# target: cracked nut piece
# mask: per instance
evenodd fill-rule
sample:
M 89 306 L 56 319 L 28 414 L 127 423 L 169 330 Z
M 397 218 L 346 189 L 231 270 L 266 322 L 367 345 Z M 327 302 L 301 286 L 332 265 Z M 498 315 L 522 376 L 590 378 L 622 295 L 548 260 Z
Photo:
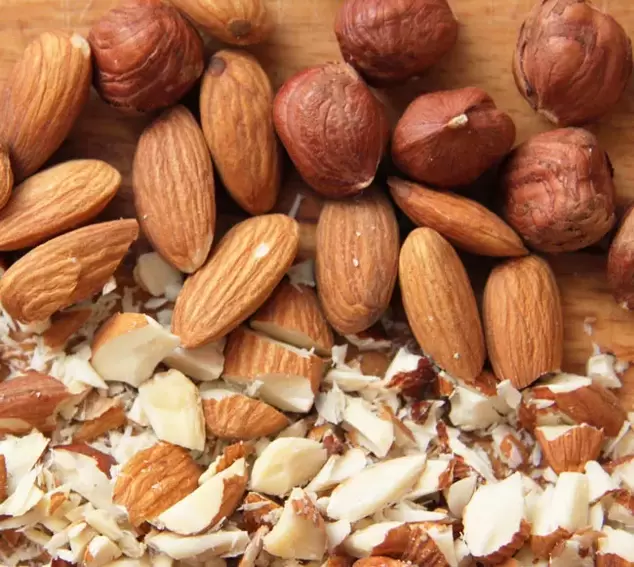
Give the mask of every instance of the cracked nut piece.
M 277 132 L 291 159 L 305 181 L 319 193 L 329 198 L 342 198 L 360 193 L 372 183 L 388 141 L 389 127 L 384 108 L 357 74 L 352 67 L 343 63 L 330 63 L 309 68 L 295 75 L 285 83 L 277 94 L 274 103 L 274 121 Z
M 598 242 L 615 224 L 615 191 L 610 163 L 607 156 L 599 146 L 596 137 L 586 130 L 575 128 L 565 128 L 542 133 L 531 138 L 511 153 L 502 173 L 503 205 L 503 216 L 531 248 L 545 252 L 563 252 L 577 250 Z
M 598 540 L 596 563 L 597 567 L 631 567 L 634 563 L 634 535 L 623 529 L 616 529 L 606 526 L 602 530 L 602 534 Z
M 279 518 L 283 508 L 276 502 L 255 492 L 248 492 L 241 507 L 243 518 L 244 527 L 251 533 L 255 532 L 262 527 L 268 528 L 272 528 Z
M 626 309 L 634 309 L 634 206 L 627 211 L 623 218 L 619 229 L 610 247 L 607 268 L 608 281 L 617 302 Z
M 533 108 L 553 123 L 561 126 L 582 124 L 599 118 L 615 105 L 625 90 L 632 71 L 632 49 L 631 42 L 625 31 L 615 19 L 588 0 L 545 0 L 537 3 L 521 27 L 513 63 L 515 81 L 520 92 Z
M 147 112 L 165 108 L 177 102 L 193 85 L 203 72 L 203 43 L 196 29 L 173 7 L 156 0 L 129 0 L 105 15 L 92 26 L 88 39 L 92 49 L 95 71 L 95 87 L 104 100 L 114 106 L 128 110 Z
M 224 530 L 195 536 L 182 536 L 165 531 L 161 532 L 153 531 L 146 536 L 145 541 L 151 548 L 168 557 L 177 561 L 206 555 L 217 561 L 207 561 L 215 565 L 226 565 L 222 557 L 235 557 L 244 553 L 249 543 L 249 534 L 243 531 L 235 530 Z M 155 558 L 155 566 L 159 565 Z M 219 558 L 222 563 L 216 563 Z M 172 565 L 171 561 L 165 565 Z
M 565 471 L 572 472 L 583 472 L 587 462 L 596 460 L 599 456 L 604 438 L 603 431 L 586 424 L 568 426 L 543 426 L 535 428 L 535 437 L 539 443 L 546 461 L 557 474 Z
M 441 187 L 452 187 L 470 184 L 475 181 L 488 169 L 500 161 L 511 149 L 515 140 L 516 129 L 511 117 L 496 108 L 495 104 L 487 93 L 475 86 L 461 89 L 431 93 L 421 96 L 411 103 L 399 121 L 394 131 L 392 143 L 392 156 L 396 165 L 409 176 L 421 182 Z
M 447 0 L 398 0 L 386 3 L 380 0 L 346 0 L 340 8 L 335 21 L 335 31 L 344 59 L 372 84 L 383 85 L 402 82 L 413 76 L 420 75 L 444 56 L 456 43 L 459 26 Z
M 203 382 L 208 382 L 217 380 L 222 373 L 224 365 L 224 355 L 225 341 L 223 339 L 218 341 L 206 344 L 200 347 L 191 349 L 187 349 L 179 347 L 163 359 L 163 363 L 169 367 L 180 371 L 193 379 Z

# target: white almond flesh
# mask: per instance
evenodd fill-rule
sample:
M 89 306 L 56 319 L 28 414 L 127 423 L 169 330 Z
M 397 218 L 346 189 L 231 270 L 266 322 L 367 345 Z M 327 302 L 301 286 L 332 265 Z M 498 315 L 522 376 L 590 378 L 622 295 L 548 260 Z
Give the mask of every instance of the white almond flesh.
M 603 506 L 601 502 L 598 502 L 590 506 L 589 513 L 589 527 L 593 530 L 598 532 L 602 530 L 605 522 L 605 512 Z
M 354 522 L 372 514 L 391 503 L 400 500 L 410 489 L 424 468 L 426 459 L 424 455 L 413 455 L 384 461 L 368 467 L 339 485 L 332 493 L 327 510 L 329 517 L 336 520 L 343 519 Z
M 362 449 L 356 448 L 352 448 L 342 455 L 332 455 L 313 479 L 306 487 L 306 490 L 315 493 L 330 489 L 363 470 L 367 465 L 367 459 Z
M 634 534 L 628 532 L 624 530 L 616 529 L 606 526 L 603 530 L 603 537 L 598 538 L 598 556 L 604 556 L 611 555 L 615 557 L 612 563 L 605 563 L 606 566 L 613 565 L 616 567 L 629 567 L 629 564 L 618 563 L 618 558 L 624 561 L 628 561 L 634 564 Z
M 362 373 L 360 369 L 348 367 L 343 368 L 339 367 L 335 367 L 328 371 L 324 379 L 327 384 L 335 384 L 344 392 L 349 393 L 361 391 L 372 385 L 380 382 L 379 376 L 367 376 Z
M 587 362 L 586 367 L 586 373 L 593 381 L 602 385 L 607 388 L 621 388 L 622 384 L 615 370 L 615 366 L 616 360 L 614 356 L 609 354 L 602 353 L 590 357 Z
M 167 372 L 156 374 L 153 378 L 143 383 L 139 388 L 139 396 L 142 408 L 149 421 L 152 428 L 159 439 L 193 450 L 202 451 L 205 446 L 205 423 L 201 400 L 198 388 L 183 374 L 175 369 Z
M 309 439 L 286 437 L 275 439 L 268 445 L 256 460 L 253 466 L 250 483 L 252 490 L 278 496 L 282 496 L 288 493 L 295 487 L 302 486 L 306 484 L 317 474 L 328 458 L 326 450 L 321 443 Z
M 592 504 L 599 501 L 605 496 L 618 489 L 618 485 L 597 461 L 588 461 L 585 465 L 585 472 L 588 483 L 588 494 L 589 502 Z
M 113 561 L 123 554 L 117 545 L 105 536 L 99 535 L 93 539 L 88 545 L 83 558 L 83 564 L 86 567 L 101 567 Z
M 325 524 L 323 519 L 312 501 L 302 489 L 294 488 L 286 502 L 281 516 L 269 534 L 264 537 L 264 549 L 269 553 L 275 556 L 287 559 L 312 560 L 320 560 L 326 551 L 327 539 Z
M 403 347 L 398 350 L 386 372 L 383 381 L 384 384 L 389 385 L 396 376 L 400 374 L 405 374 L 415 372 L 418 368 L 423 357 L 412 353 L 407 348 Z
M 380 522 L 357 530 L 344 540 L 343 546 L 344 550 L 350 555 L 357 558 L 361 558 L 370 556 L 374 548 L 382 544 L 390 531 L 403 525 L 403 522 Z
M 179 345 L 180 339 L 166 330 L 157 322 L 148 316 L 136 313 L 120 313 L 112 316 L 97 332 L 92 344 L 92 365 L 100 376 L 107 381 L 115 381 L 124 382 L 137 387 L 151 377 L 157 365 Z
M 348 429 L 356 430 L 359 434 L 358 442 L 381 459 L 386 456 L 394 442 L 394 426 L 391 420 L 381 418 L 373 412 L 370 404 L 359 398 L 349 398 L 346 407 L 343 417 L 344 423 Z
M 614 480 L 619 483 L 622 483 L 625 487 L 634 492 L 634 456 L 626 460 L 615 467 L 611 475 Z
M 152 532 L 146 536 L 145 541 L 151 548 L 176 560 L 182 560 L 198 556 L 204 553 L 206 554 L 224 557 L 233 557 L 243 554 L 249 542 L 249 534 L 245 531 L 219 531 L 197 536 L 182 536 L 168 532 Z
M 434 511 L 427 510 L 425 507 L 405 500 L 396 505 L 395 507 L 384 510 L 382 513 L 386 520 L 400 522 L 412 522 L 416 523 L 425 522 L 446 522 L 450 520 L 448 513 L 444 510 Z
M 35 507 L 43 498 L 44 492 L 37 487 L 36 483 L 39 471 L 36 467 L 21 478 L 11 495 L 5 501 L 0 504 L 0 516 L 6 516 L 19 517 L 24 515 Z
M 13 494 L 22 478 L 32 469 L 39 460 L 48 445 L 49 440 L 37 430 L 33 430 L 30 434 L 20 437 L 9 435 L 0 441 L 0 455 L 4 456 L 5 464 L 7 496 Z
M 133 273 L 135 281 L 139 284 L 139 286 L 155 297 L 159 297 L 163 296 L 172 301 L 175 300 L 183 284 L 183 275 L 155 252 L 140 255 L 138 259 Z
M 608 508 L 607 519 L 610 523 L 621 526 L 630 531 L 634 529 L 634 496 L 626 490 L 617 491 L 612 499 L 612 501 Z
M 329 391 L 320 393 L 315 400 L 315 408 L 319 416 L 326 422 L 336 425 L 343 421 L 347 403 L 347 398 L 341 389 L 335 383 Z
M 455 550 L 453 534 L 453 529 L 451 525 L 437 525 L 428 527 L 427 532 L 440 551 L 443 555 L 447 563 L 448 567 L 458 567 L 458 562 Z
M 437 493 L 446 488 L 450 485 L 453 479 L 453 472 L 452 461 L 449 459 L 428 459 L 422 473 L 417 479 L 411 490 L 406 496 L 407 499 L 414 500 Z
M 326 529 L 328 552 L 333 554 L 338 546 L 350 535 L 352 528 L 350 522 L 343 520 L 338 520 L 340 521 L 326 523 Z
M 444 491 L 445 498 L 450 512 L 457 518 L 462 518 L 464 510 L 475 492 L 477 485 L 477 476 L 469 476 L 457 481 Z
M 221 376 L 224 366 L 224 355 L 225 339 L 209 343 L 197 348 L 191 349 L 186 349 L 182 347 L 178 347 L 162 360 L 169 367 L 178 370 L 193 379 L 203 382 L 207 382 L 216 380 Z
M 457 386 L 450 397 L 451 409 L 449 418 L 453 425 L 467 431 L 472 431 L 476 429 L 485 429 L 500 422 L 503 417 L 495 410 L 495 398 L 489 397 L 468 388 Z
M 588 526 L 589 500 L 589 491 L 587 478 L 584 474 L 569 472 L 565 472 L 560 474 L 555 485 L 551 506 L 551 520 L 555 526 L 560 527 L 571 533 L 584 528 Z

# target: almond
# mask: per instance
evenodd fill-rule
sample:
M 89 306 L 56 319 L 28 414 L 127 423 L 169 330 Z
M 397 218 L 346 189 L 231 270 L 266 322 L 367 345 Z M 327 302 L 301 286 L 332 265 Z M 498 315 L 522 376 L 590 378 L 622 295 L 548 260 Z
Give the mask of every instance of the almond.
M 45 344 L 52 350 L 59 350 L 63 348 L 71 337 L 87 322 L 93 312 L 90 308 L 79 308 L 57 313 L 52 316 L 51 325 L 42 335 Z
M 187 280 L 176 302 L 173 314 L 172 331 L 180 337 L 184 348 L 192 348 L 218 339 L 226 335 L 260 307 L 276 287 L 295 258 L 299 244 L 299 231 L 297 222 L 283 215 L 264 215 L 246 220 L 233 227 L 222 239 L 206 264 L 194 275 Z
M 625 530 L 616 529 L 606 526 L 602 531 L 602 535 L 598 541 L 598 547 L 596 559 L 596 565 L 599 567 L 631 567 L 634 563 L 634 535 Z
M 316 271 L 317 288 L 327 319 L 340 334 L 355 334 L 367 329 L 379 320 L 390 302 L 397 277 L 398 266 L 399 234 L 398 226 L 391 202 L 376 188 L 371 188 L 359 197 L 353 200 L 327 202 L 322 210 L 317 230 Z
M 255 314 L 251 319 L 251 326 L 255 329 L 266 334 L 280 341 L 286 342 L 299 348 L 314 349 L 322 356 L 329 356 L 334 343 L 332 332 L 324 316 L 316 294 L 308 285 L 293 285 L 285 278 L 269 299 Z
M 88 42 L 78 34 L 69 35 L 62 32 L 45 32 L 30 43 L 7 77 L 7 87 L 0 99 L 0 113 L 4 118 L 0 125 L 0 144 L 8 145 L 15 179 L 20 181 L 34 173 L 47 161 L 68 135 L 88 98 L 91 82 L 91 52 Z
M 547 262 L 535 256 L 525 258 L 510 260 L 494 269 L 490 275 L 485 288 L 483 303 L 483 316 L 488 350 L 493 369 L 499 380 L 510 380 L 514 387 L 519 389 L 527 387 L 543 375 L 561 368 L 563 353 L 563 320 L 560 296 L 555 278 Z
M 438 365 L 455 377 L 472 382 L 481 372 L 486 354 L 480 319 L 473 291 L 465 269 L 454 249 L 440 234 L 429 228 L 418 228 L 410 234 L 401 249 L 399 275 L 405 310 L 412 330 L 423 351 L 432 357 Z
M 85 421 L 73 437 L 73 442 L 91 442 L 107 432 L 121 427 L 125 424 L 127 420 L 125 412 L 119 403 L 96 418 L 91 420 Z
M 251 533 L 257 531 L 261 526 L 273 527 L 274 521 L 274 517 L 282 511 L 282 507 L 274 501 L 260 494 L 253 492 L 249 492 L 246 496 L 242 507 L 244 526 Z
M 13 173 L 10 160 L 8 147 L 0 146 L 0 209 L 2 209 L 8 202 L 11 196 L 14 182 Z
M 222 373 L 224 365 L 224 354 L 225 340 L 222 339 L 216 342 L 209 343 L 194 349 L 186 349 L 179 347 L 174 350 L 163 359 L 163 363 L 172 368 L 179 370 L 193 379 L 203 382 L 217 380 Z
M 138 237 L 138 224 L 133 218 L 91 225 L 57 237 L 35 248 L 12 265 L 0 280 L 0 296 L 4 309 L 15 319 L 27 323 L 46 319 L 56 311 L 89 298 L 101 290 L 117 268 L 132 243 Z
M 114 503 L 124 506 L 133 525 L 138 526 L 144 522 L 154 518 L 181 500 L 196 489 L 201 471 L 188 452 L 184 449 L 168 443 L 161 442 L 138 453 L 124 465 L 116 481 L 113 494 Z
M 253 215 L 265 213 L 273 209 L 279 192 L 281 177 L 281 152 L 273 124 L 273 90 L 269 79 L 259 63 L 253 56 L 245 52 L 229 50 L 222 50 L 213 55 L 203 77 L 200 96 L 201 123 L 215 165 L 224 185 L 230 194 L 242 208 Z
M 478 255 L 501 257 L 506 256 L 521 256 L 529 254 L 519 237 L 503 220 L 476 201 L 453 193 L 436 191 L 422 185 L 391 177 L 388 181 L 392 196 L 400 209 L 418 226 L 426 226 L 437 231 L 457 247 Z
M 212 164 L 202 131 L 191 113 L 184 106 L 176 106 L 165 111 L 145 129 L 139 140 L 134 158 L 133 171 L 133 184 L 135 204 L 142 229 L 154 247 L 171 265 L 185 273 L 194 273 L 205 261 L 210 251 L 214 235 L 216 214 L 214 178 Z
M 111 469 L 116 463 L 115 459 L 110 455 L 98 450 L 84 442 L 73 443 L 65 445 L 58 445 L 55 447 L 55 451 L 66 451 L 84 456 L 89 457 L 96 468 L 109 478 L 111 478 Z
M 600 453 L 604 436 L 602 431 L 586 424 L 572 426 L 544 426 L 535 428 L 535 436 L 541 447 L 546 461 L 557 474 L 565 471 L 574 472 L 583 472 L 586 463 L 597 459 Z
M 157 557 L 166 558 L 166 563 L 160 563 L 155 559 L 154 565 L 173 565 L 172 559 L 180 560 L 202 556 L 211 557 L 213 563 L 224 565 L 217 560 L 224 561 L 223 557 L 235 557 L 244 553 L 250 541 L 248 533 L 243 531 L 229 529 L 193 536 L 182 536 L 165 531 L 161 532 L 152 531 L 146 536 L 145 540 L 149 546 L 160 553 Z

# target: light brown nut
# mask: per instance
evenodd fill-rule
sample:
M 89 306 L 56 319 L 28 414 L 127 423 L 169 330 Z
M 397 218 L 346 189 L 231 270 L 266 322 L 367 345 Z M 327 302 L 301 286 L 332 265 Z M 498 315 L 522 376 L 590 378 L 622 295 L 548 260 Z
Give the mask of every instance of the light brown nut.
M 244 528 L 251 533 L 256 531 L 262 526 L 273 527 L 276 519 L 276 514 L 281 513 L 282 507 L 273 500 L 255 492 L 249 492 L 244 499 L 243 510 L 243 518 Z
M 617 302 L 625 308 L 634 309 L 634 207 L 629 209 L 622 219 L 620 227 L 610 247 L 607 266 L 607 273 L 608 281 Z
M 10 160 L 8 147 L 0 146 L 0 209 L 2 209 L 8 202 L 11 196 L 14 183 L 13 173 Z
M 272 209 L 279 194 L 281 175 L 281 149 L 275 133 L 272 117 L 273 101 L 273 90 L 268 77 L 256 59 L 245 51 L 223 50 L 214 54 L 203 77 L 200 96 L 200 107 L 202 128 L 214 162 L 223 183 L 230 194 L 243 209 L 254 215 L 266 213 Z
M 122 427 L 127 421 L 126 415 L 122 406 L 118 404 L 96 418 L 83 423 L 73 437 L 73 442 L 90 442 L 107 432 Z
M 486 354 L 481 323 L 473 290 L 464 267 L 452 246 L 434 230 L 429 228 L 419 228 L 412 232 L 403 245 L 400 256 L 399 278 L 406 314 L 415 337 L 425 353 L 431 356 L 438 365 L 455 377 L 472 382 L 481 372 Z
M 193 348 L 223 337 L 247 318 L 261 306 L 281 280 L 294 259 L 299 246 L 299 232 L 297 222 L 283 215 L 264 215 L 246 220 L 233 227 L 220 242 L 205 265 L 187 280 L 176 302 L 172 323 L 172 331 L 181 338 L 182 347 Z
M 595 460 L 599 457 L 604 437 L 603 431 L 585 424 L 570 426 L 543 426 L 535 428 L 535 436 L 541 448 L 546 461 L 557 474 L 564 472 L 584 472 L 585 463 Z
M 45 344 L 52 350 L 58 350 L 63 348 L 71 337 L 86 323 L 92 314 L 91 308 L 82 308 L 80 309 L 74 309 L 58 313 L 52 317 L 50 326 L 42 335 Z
M 191 273 L 197 270 L 206 260 L 212 245 L 216 219 L 215 189 L 212 164 L 203 134 L 192 114 L 184 106 L 177 106 L 167 110 L 145 129 L 138 142 L 133 165 L 133 184 L 135 204 L 142 229 L 154 247 L 166 261 L 182 272 Z
M 483 303 L 483 316 L 489 357 L 498 380 L 510 380 L 515 388 L 526 388 L 544 374 L 558 370 L 561 366 L 563 354 L 563 319 L 560 296 L 555 278 L 547 262 L 535 256 L 511 260 L 495 268 L 490 275 L 485 288 Z
M 69 133 L 87 100 L 91 82 L 91 50 L 85 39 L 77 34 L 69 35 L 62 32 L 45 32 L 30 43 L 7 77 L 6 88 L 0 99 L 0 115 L 4 116 L 0 124 L 0 144 L 8 146 L 15 180 L 19 182 L 37 171 L 59 147 Z

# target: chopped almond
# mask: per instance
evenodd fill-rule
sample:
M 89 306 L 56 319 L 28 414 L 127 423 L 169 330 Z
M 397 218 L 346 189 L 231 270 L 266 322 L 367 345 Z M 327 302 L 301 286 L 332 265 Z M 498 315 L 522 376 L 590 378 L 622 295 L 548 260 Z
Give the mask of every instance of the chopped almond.
M 93 539 L 88 545 L 83 558 L 83 564 L 86 567 L 101 567 L 115 560 L 122 555 L 122 552 L 117 545 L 105 536 L 99 535 Z
M 598 547 L 596 561 L 597 567 L 631 567 L 634 563 L 634 535 L 624 530 L 610 528 L 606 526 L 603 530 L 602 536 L 598 540 Z
M 244 526 L 251 534 L 264 526 L 270 528 L 276 523 L 282 510 L 280 505 L 266 497 L 254 492 L 247 493 L 241 508 L 243 515 Z
M 342 455 L 331 455 L 322 468 L 306 487 L 307 491 L 318 493 L 330 489 L 356 474 L 362 470 L 367 466 L 367 460 L 363 450 L 355 448 L 351 448 Z
M 397 353 L 387 370 L 383 382 L 387 388 L 393 389 L 406 395 L 415 398 L 420 398 L 423 388 L 431 384 L 435 378 L 437 374 L 428 358 L 411 353 L 405 348 L 401 348 Z
M 82 425 L 73 438 L 74 442 L 89 442 L 99 437 L 109 431 L 122 427 L 127 421 L 126 415 L 121 405 L 117 404 L 95 419 L 84 421 Z
M 45 345 L 52 350 L 59 350 L 63 348 L 71 337 L 87 322 L 92 313 L 92 309 L 82 308 L 75 309 L 64 311 L 54 314 L 51 319 L 51 325 L 42 335 Z
M 586 424 L 570 426 L 543 426 L 535 428 L 535 436 L 541 447 L 545 458 L 548 463 L 557 474 L 564 472 L 583 472 L 586 463 L 597 459 L 601 451 L 604 436 L 602 431 Z
M 607 520 L 622 526 L 629 530 L 634 529 L 634 495 L 627 490 L 621 489 L 612 493 L 612 502 L 609 506 L 607 517 Z
M 146 536 L 145 541 L 151 548 L 176 560 L 182 560 L 200 556 L 204 554 L 213 557 L 233 557 L 243 554 L 249 542 L 249 537 L 246 531 L 220 531 L 194 536 L 182 536 L 168 532 L 152 532 Z
M 359 398 L 349 398 L 347 402 L 343 416 L 343 420 L 348 429 L 352 429 L 358 432 L 358 440 L 359 444 L 374 453 L 377 457 L 382 458 L 386 456 L 394 442 L 395 437 L 394 426 L 390 418 L 385 419 L 372 411 L 371 405 L 364 400 Z
M 218 341 L 209 343 L 199 347 L 191 349 L 186 349 L 182 347 L 178 347 L 170 353 L 163 359 L 163 363 L 169 367 L 180 371 L 190 378 L 203 382 L 208 382 L 217 380 L 222 374 L 224 366 L 224 356 L 225 340 L 223 339 Z
M 238 567 L 256 567 L 256 562 L 264 546 L 264 538 L 270 530 L 267 526 L 262 526 L 255 532 L 245 550 L 243 555 L 238 564 Z
M 183 284 L 183 275 L 169 264 L 156 252 L 140 254 L 133 272 L 134 278 L 140 287 L 155 297 L 165 296 L 169 300 L 175 300 Z
M 418 477 L 410 492 L 406 496 L 407 499 L 414 500 L 437 493 L 449 487 L 452 483 L 454 479 L 454 468 L 455 462 L 451 459 L 440 459 L 428 459 L 425 464 L 422 474 Z
M 584 467 L 588 483 L 588 494 L 590 505 L 598 502 L 605 496 L 614 492 L 618 489 L 618 484 L 603 468 L 597 461 L 588 461 Z
M 457 518 L 462 518 L 464 510 L 475 492 L 477 485 L 477 476 L 473 475 L 459 480 L 443 491 L 450 512 Z

